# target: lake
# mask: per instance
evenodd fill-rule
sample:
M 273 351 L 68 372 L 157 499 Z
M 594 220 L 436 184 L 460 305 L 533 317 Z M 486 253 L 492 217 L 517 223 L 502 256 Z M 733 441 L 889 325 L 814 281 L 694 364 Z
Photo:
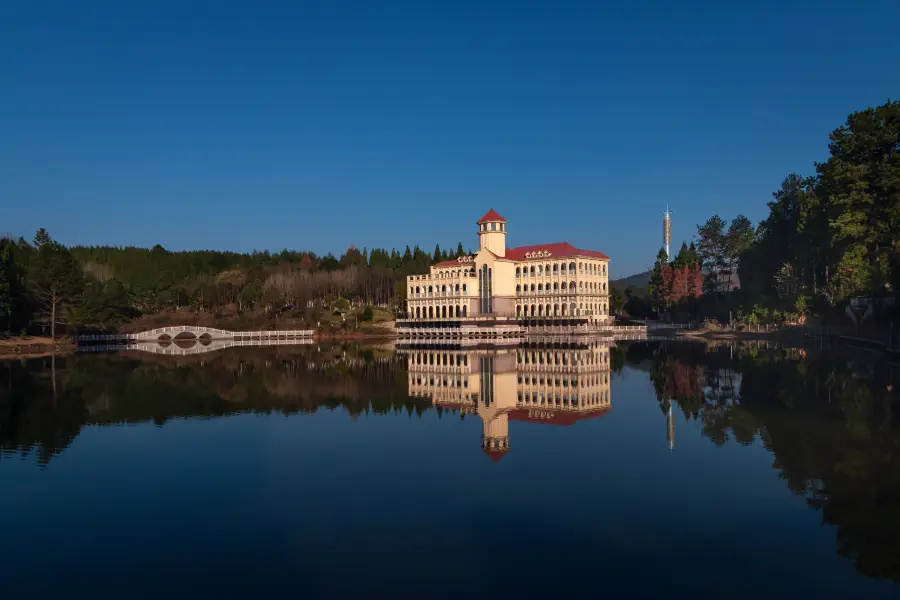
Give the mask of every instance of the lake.
M 672 342 L 619 343 L 581 341 L 492 348 L 367 347 L 354 345 L 236 348 L 182 357 L 127 351 L 0 363 L 0 587 L 4 598 L 112 597 L 131 598 L 341 598 L 359 595 L 430 598 L 587 597 L 795 598 L 801 593 L 823 598 L 900 598 L 900 371 L 877 355 L 833 349 L 717 346 Z

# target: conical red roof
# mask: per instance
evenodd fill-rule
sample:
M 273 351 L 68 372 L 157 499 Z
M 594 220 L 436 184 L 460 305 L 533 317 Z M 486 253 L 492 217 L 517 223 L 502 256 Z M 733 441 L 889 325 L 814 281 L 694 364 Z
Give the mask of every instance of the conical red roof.
M 506 222 L 506 219 L 504 218 L 493 209 L 491 209 L 476 223 L 489 222 Z
M 489 449 L 483 448 L 484 454 L 488 456 L 493 462 L 497 463 L 506 455 L 506 451 L 497 450 L 493 449 Z

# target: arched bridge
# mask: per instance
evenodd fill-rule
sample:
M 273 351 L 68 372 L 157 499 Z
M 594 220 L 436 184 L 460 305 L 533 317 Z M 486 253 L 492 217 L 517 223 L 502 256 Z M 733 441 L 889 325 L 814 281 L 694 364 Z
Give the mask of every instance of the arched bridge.
M 135 333 L 100 334 L 76 336 L 76 342 L 119 342 L 123 341 L 136 342 L 151 342 L 173 340 L 177 338 L 219 340 L 246 341 L 261 340 L 294 340 L 311 338 L 314 330 L 279 330 L 257 331 L 229 331 L 210 327 L 190 326 L 168 326 Z
M 190 346 L 184 347 L 176 343 L 157 343 L 156 339 L 148 343 L 132 343 L 92 344 L 79 347 L 79 351 L 139 351 L 162 355 L 183 356 L 208 353 L 233 347 L 253 346 L 258 347 L 264 346 L 291 345 L 311 345 L 315 342 L 310 338 L 268 339 L 218 339 L 205 342 L 198 340 L 189 340 Z

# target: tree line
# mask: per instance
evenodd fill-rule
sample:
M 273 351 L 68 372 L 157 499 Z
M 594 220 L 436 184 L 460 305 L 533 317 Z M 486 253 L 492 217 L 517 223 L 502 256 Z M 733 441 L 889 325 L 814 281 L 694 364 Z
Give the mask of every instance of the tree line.
M 702 298 L 696 299 L 696 287 L 690 303 L 673 297 L 673 288 L 683 292 L 687 288 L 669 285 L 675 276 L 665 268 L 667 258 L 661 250 L 647 288 L 633 286 L 618 300 L 631 316 L 644 317 L 691 307 L 692 317 L 752 321 L 801 320 L 810 309 L 822 314 L 841 307 L 854 297 L 895 298 L 900 287 L 900 102 L 888 100 L 884 105 L 852 113 L 829 137 L 829 157 L 823 162 L 815 163 L 813 175 L 788 174 L 768 204 L 769 214 L 755 227 L 745 215 L 738 215 L 730 223 L 717 214 L 698 226 L 695 241 L 687 251 L 697 254 L 702 274 Z
M 726 230 L 725 222 L 716 214 L 698 228 L 698 250 L 706 275 L 707 289 L 720 293 L 729 292 L 733 275 L 737 276 L 743 299 L 759 302 L 763 307 L 800 312 L 811 306 L 820 309 L 837 306 L 855 297 L 894 297 L 900 285 L 900 102 L 889 101 L 883 105 L 850 114 L 844 124 L 830 133 L 828 159 L 814 165 L 814 175 L 788 174 L 768 204 L 769 215 L 754 229 L 745 217 L 739 215 Z
M 461 243 L 453 251 L 436 246 L 432 253 L 407 246 L 403 252 L 378 248 L 370 250 L 350 246 L 344 254 L 319 256 L 307 251 L 256 252 L 244 253 L 214 251 L 169 251 L 158 245 L 151 248 L 96 246 L 65 247 L 41 228 L 32 240 L 0 238 L 0 331 L 17 334 L 44 332 L 56 337 L 58 325 L 88 330 L 111 330 L 142 315 L 171 311 L 205 314 L 224 319 L 248 315 L 263 319 L 288 313 L 309 323 L 337 306 L 342 310 L 349 306 L 380 306 L 389 310 L 399 310 L 405 297 L 405 276 L 427 272 L 431 264 L 465 254 Z

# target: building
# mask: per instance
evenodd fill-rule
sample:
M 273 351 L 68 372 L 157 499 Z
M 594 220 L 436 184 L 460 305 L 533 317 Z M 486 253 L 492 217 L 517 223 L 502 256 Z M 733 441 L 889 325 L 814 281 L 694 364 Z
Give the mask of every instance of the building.
M 416 348 L 402 350 L 407 354 L 409 396 L 430 399 L 435 406 L 462 415 L 477 415 L 482 421 L 481 449 L 494 461 L 499 461 L 510 449 L 509 421 L 520 421 L 568 426 L 585 419 L 601 416 L 610 409 L 610 342 L 592 341 L 575 343 L 543 345 L 533 344 L 513 349 L 475 350 Z
M 408 276 L 407 281 L 407 319 L 412 322 L 485 321 L 516 321 L 526 324 L 532 323 L 568 325 L 608 323 L 611 319 L 609 312 L 609 257 L 601 252 L 579 249 L 566 242 L 506 248 L 507 221 L 492 209 L 478 221 L 479 249 L 477 253 L 432 265 L 428 274 Z

